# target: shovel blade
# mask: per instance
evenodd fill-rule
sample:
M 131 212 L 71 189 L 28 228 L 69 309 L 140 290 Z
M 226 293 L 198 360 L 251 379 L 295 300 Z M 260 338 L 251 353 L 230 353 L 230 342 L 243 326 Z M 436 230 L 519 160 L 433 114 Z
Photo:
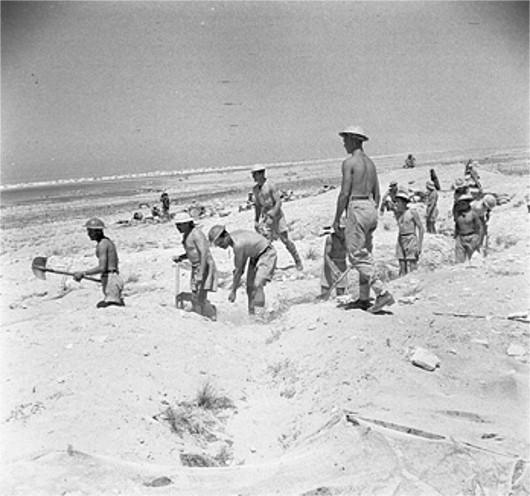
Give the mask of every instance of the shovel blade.
M 46 257 L 35 257 L 32 263 L 32 270 L 35 276 L 40 279 L 44 280 L 46 279 L 46 275 L 45 275 L 47 259 Z

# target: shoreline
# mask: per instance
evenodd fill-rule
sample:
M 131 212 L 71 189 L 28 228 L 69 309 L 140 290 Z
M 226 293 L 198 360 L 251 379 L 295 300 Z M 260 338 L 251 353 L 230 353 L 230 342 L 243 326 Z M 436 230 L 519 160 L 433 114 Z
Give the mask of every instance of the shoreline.
M 12 228 L 23 228 L 26 222 L 36 222 L 51 223 L 76 218 L 99 216 L 123 220 L 124 216 L 129 219 L 144 204 L 154 205 L 159 204 L 160 192 L 167 191 L 171 199 L 173 212 L 185 209 L 192 200 L 216 206 L 222 202 L 224 208 L 232 209 L 245 202 L 253 184 L 247 166 L 243 168 L 230 168 L 190 174 L 113 182 L 109 181 L 104 184 L 91 184 L 86 188 L 63 186 L 59 195 L 10 202 L 5 201 L 5 191 L 0 195 L 1 229 L 6 230 Z M 280 189 L 293 190 L 296 198 L 312 195 L 319 188 L 326 185 L 340 186 L 342 158 L 299 161 L 295 163 L 283 162 L 268 167 L 267 177 Z M 481 162 L 483 169 L 497 170 L 503 167 L 522 167 L 528 174 L 529 150 L 523 147 L 499 150 L 494 153 L 473 153 L 473 157 Z M 416 169 L 431 167 L 440 168 L 464 161 L 469 157 L 469 153 L 459 151 L 454 153 L 434 152 L 429 156 L 418 156 Z M 380 175 L 402 169 L 403 156 L 399 155 L 389 155 L 372 157 Z M 381 182 L 380 187 L 383 193 L 387 185 Z M 510 157 L 507 164 L 504 157 Z

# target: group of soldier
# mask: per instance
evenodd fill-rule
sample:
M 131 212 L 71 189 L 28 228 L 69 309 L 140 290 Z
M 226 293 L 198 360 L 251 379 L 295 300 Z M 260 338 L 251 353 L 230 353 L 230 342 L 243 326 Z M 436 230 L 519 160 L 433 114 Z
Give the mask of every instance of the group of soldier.
M 344 277 L 348 264 L 359 273 L 358 299 L 347 304 L 346 308 L 359 308 L 376 314 L 394 303 L 394 299 L 379 276 L 372 255 L 373 235 L 378 223 L 378 209 L 381 215 L 385 209 L 393 211 L 398 227 L 396 251 L 401 276 L 417 268 L 425 231 L 418 210 L 408 208 L 413 195 L 393 181 L 381 201 L 377 171 L 374 164 L 363 150 L 363 143 L 369 139 L 361 127 L 351 126 L 339 133 L 348 156 L 342 163 L 341 189 L 338 196 L 333 224 L 328 230 L 324 253 L 321 286 L 323 292 L 336 289 L 337 294 L 344 294 L 346 283 Z M 181 234 L 184 253 L 172 258 L 177 264 L 186 259 L 191 263 L 190 285 L 192 310 L 213 320 L 217 318 L 217 309 L 207 300 L 208 292 L 217 290 L 218 276 L 215 262 L 210 249 L 211 244 L 224 249 L 232 248 L 234 259 L 233 279 L 228 301 L 234 302 L 246 269 L 246 287 L 248 311 L 251 315 L 263 313 L 265 306 L 265 285 L 272 280 L 277 265 L 277 252 L 272 242 L 279 238 L 290 254 L 298 270 L 303 270 L 303 264 L 294 242 L 290 240 L 279 191 L 266 177 L 265 166 L 255 166 L 251 172 L 253 178 L 254 230 L 239 229 L 228 231 L 225 225 L 214 225 L 206 236 L 190 214 L 180 213 L 174 219 L 176 227 Z M 494 196 L 483 194 L 475 162 L 467 161 L 464 179 L 456 182 L 453 213 L 455 224 L 455 260 L 462 263 L 483 246 L 490 213 L 495 204 Z M 86 275 L 101 274 L 104 299 L 96 306 L 103 307 L 111 305 L 123 306 L 123 281 L 119 275 L 117 250 L 113 242 L 104 235 L 104 223 L 95 217 L 85 224 L 89 237 L 97 243 L 96 254 L 99 263 L 95 268 L 74 273 L 74 279 L 79 282 Z M 440 187 L 435 171 L 431 169 L 425 195 L 427 233 L 436 233 L 437 206 Z M 375 302 L 370 296 L 370 289 L 376 295 Z

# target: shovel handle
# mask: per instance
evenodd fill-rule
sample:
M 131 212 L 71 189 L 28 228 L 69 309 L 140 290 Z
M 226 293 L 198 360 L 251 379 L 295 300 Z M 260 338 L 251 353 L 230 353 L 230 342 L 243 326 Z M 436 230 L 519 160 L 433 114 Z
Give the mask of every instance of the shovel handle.
M 329 289 L 328 291 L 327 291 L 323 294 L 318 297 L 319 299 L 324 301 L 327 300 L 333 291 L 338 285 L 346 276 L 350 271 L 351 271 L 352 267 L 348 267 L 335 281 Z
M 64 275 L 74 276 L 74 273 L 70 272 L 53 269 L 43 267 L 36 265 L 33 267 L 44 272 L 49 272 Z M 102 282 L 101 280 L 90 276 L 84 276 L 84 279 L 100 283 Z

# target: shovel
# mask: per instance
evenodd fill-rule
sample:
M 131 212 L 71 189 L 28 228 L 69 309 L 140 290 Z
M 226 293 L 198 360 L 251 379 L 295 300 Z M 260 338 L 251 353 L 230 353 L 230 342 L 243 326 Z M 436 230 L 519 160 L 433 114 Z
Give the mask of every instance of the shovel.
M 348 267 L 336 280 L 332 285 L 326 292 L 322 294 L 317 296 L 317 300 L 322 301 L 327 301 L 329 297 L 333 291 L 338 285 L 346 276 L 350 271 L 351 271 L 352 267 Z
M 73 276 L 75 273 L 46 268 L 47 258 L 45 257 L 35 257 L 32 263 L 32 270 L 34 274 L 37 278 L 46 280 L 45 273 L 48 272 L 65 275 Z M 95 278 L 89 276 L 85 276 L 84 279 L 100 283 L 103 282 L 99 279 Z

